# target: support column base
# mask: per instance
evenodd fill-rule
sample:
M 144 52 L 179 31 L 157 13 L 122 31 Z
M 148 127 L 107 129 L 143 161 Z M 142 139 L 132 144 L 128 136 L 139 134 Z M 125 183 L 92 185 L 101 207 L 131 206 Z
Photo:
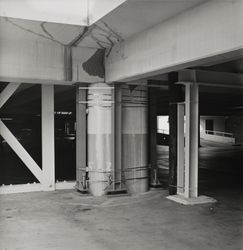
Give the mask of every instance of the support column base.
M 187 198 L 182 195 L 169 195 L 171 196 L 167 196 L 166 198 L 175 202 L 185 205 L 195 205 L 199 204 L 216 203 L 217 201 L 217 200 L 213 198 L 206 196 L 201 196 L 193 198 Z

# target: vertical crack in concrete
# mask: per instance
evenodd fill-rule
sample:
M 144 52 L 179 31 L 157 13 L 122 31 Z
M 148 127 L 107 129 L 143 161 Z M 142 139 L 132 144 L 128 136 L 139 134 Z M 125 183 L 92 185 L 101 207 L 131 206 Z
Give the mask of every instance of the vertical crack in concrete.
M 29 33 L 31 33 L 41 37 L 52 41 L 57 43 L 61 45 L 66 45 L 61 42 L 52 37 L 44 35 L 40 33 L 33 31 L 22 26 L 9 19 L 8 17 L 3 18 L 9 23 L 16 27 Z
M 45 26 L 46 22 L 42 22 L 40 25 L 40 26 L 45 34 L 51 38 L 55 40 L 55 38 L 50 34 Z
M 77 47 L 80 42 L 91 33 L 94 27 L 95 26 L 92 26 L 88 27 L 83 27 L 85 28 L 81 31 L 80 32 L 73 40 L 69 42 L 68 46 L 73 47 Z
M 114 46 L 115 42 L 113 42 L 112 38 L 116 40 L 116 42 L 120 42 L 124 40 L 119 34 L 110 27 L 107 23 L 103 22 L 101 22 L 104 26 L 105 28 L 102 27 L 98 25 L 96 25 L 97 29 L 98 29 L 105 33 L 106 34 L 99 34 L 105 37 L 109 43 L 109 45 L 106 50 L 105 57 L 108 57 L 110 54 Z
M 103 24 L 105 28 L 102 27 L 98 25 L 96 25 L 96 27 L 104 32 L 110 36 L 108 37 L 113 36 L 118 42 L 123 40 L 123 38 L 117 33 L 119 32 L 114 31 L 108 24 L 102 21 L 100 22 Z
M 67 45 L 65 45 L 64 48 L 64 67 L 65 71 L 64 69 L 65 79 L 67 81 L 72 81 L 72 47 L 71 47 Z
M 106 47 L 101 44 L 105 44 L 107 46 L 111 45 L 110 44 L 97 38 L 94 34 L 91 33 L 90 35 L 91 37 L 101 49 L 105 49 Z
M 94 27 L 95 26 L 92 26 L 88 27 L 84 27 L 76 37 L 66 45 L 65 44 L 64 55 L 64 59 L 65 77 L 66 81 L 72 81 L 73 77 L 73 73 L 72 71 L 73 67 L 72 58 L 72 49 L 73 47 L 77 47 L 80 42 L 91 33 Z

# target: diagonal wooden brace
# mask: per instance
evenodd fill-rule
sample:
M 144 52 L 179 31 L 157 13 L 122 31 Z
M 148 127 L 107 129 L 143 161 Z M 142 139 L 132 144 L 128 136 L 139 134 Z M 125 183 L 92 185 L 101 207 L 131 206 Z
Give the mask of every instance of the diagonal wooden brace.
M 0 94 L 0 109 L 8 100 L 21 84 L 22 83 L 9 83 L 5 88 Z
M 18 156 L 24 163 L 27 167 L 32 173 L 39 181 L 40 182 L 42 182 L 42 171 L 35 161 L 33 159 L 24 148 L 11 132 L 0 119 L 0 134 Z

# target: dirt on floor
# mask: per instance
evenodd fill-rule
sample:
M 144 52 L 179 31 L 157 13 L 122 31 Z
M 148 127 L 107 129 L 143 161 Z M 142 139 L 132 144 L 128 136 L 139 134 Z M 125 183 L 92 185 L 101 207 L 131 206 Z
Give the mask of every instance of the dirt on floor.
M 45 249 L 65 249 L 104 250 L 126 249 L 137 250 L 150 249 L 207 250 L 211 249 L 228 250 L 243 249 L 243 193 L 234 189 L 216 190 L 211 194 L 219 201 L 215 204 L 185 206 L 166 199 L 167 191 L 161 189 L 134 196 L 121 196 L 96 198 L 78 193 L 74 190 L 68 190 L 49 192 L 39 192 L 19 194 L 0 195 L 0 249 L 22 249 L 26 250 Z

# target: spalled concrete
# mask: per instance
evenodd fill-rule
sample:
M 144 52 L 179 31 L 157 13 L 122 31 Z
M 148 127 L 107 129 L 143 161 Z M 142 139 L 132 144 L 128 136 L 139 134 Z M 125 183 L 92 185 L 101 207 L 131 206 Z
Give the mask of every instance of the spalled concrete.
M 75 249 L 133 249 L 181 249 L 201 249 L 242 249 L 243 243 L 242 237 L 243 229 L 242 221 L 243 215 L 243 195 L 233 189 L 226 192 L 214 192 L 213 196 L 220 202 L 214 205 L 210 204 L 193 206 L 183 206 L 166 199 L 167 191 L 158 190 L 135 196 L 126 196 L 109 198 L 84 196 L 75 191 L 38 192 L 34 193 L 4 195 L 0 196 L 0 249 Z

